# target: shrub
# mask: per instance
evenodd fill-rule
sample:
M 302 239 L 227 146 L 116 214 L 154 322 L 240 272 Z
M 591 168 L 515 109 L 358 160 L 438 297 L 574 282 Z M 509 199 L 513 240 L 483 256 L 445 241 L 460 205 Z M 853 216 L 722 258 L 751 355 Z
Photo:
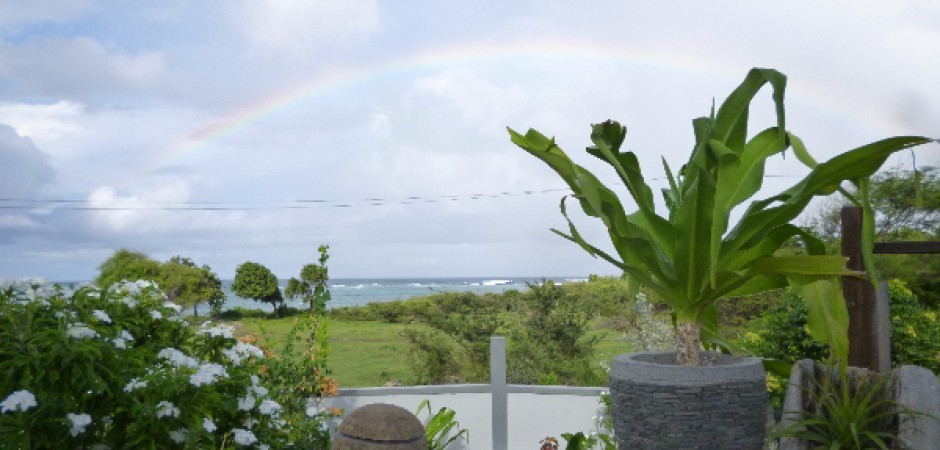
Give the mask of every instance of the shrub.
M 0 288 L 0 398 L 4 398 L 0 414 L 0 441 L 13 448 L 228 448 L 251 444 L 255 448 L 291 448 L 291 427 L 280 413 L 281 405 L 267 396 L 269 382 L 260 369 L 265 357 L 260 348 L 234 339 L 232 328 L 206 322 L 196 329 L 179 316 L 180 306 L 167 301 L 165 295 L 149 281 L 119 282 L 105 289 L 87 285 L 75 289 L 31 283 L 16 283 Z
M 793 362 L 801 359 L 824 360 L 829 357 L 827 347 L 811 338 L 807 330 L 806 322 L 807 318 L 804 303 L 791 293 L 787 293 L 779 304 L 762 317 L 751 322 L 739 342 L 741 346 L 759 356 Z M 891 319 L 891 350 L 892 366 L 898 366 L 907 364 L 920 365 L 940 375 L 940 329 L 937 312 L 921 305 L 902 281 L 893 280 L 888 283 L 889 288 Z M 768 373 L 772 401 L 779 409 L 786 387 L 786 381 Z
M 409 341 L 408 360 L 415 378 L 415 384 L 439 384 L 456 381 L 460 372 L 460 367 L 456 359 L 457 349 L 456 345 L 451 338 L 441 331 L 431 328 L 409 328 L 402 331 L 402 335 Z

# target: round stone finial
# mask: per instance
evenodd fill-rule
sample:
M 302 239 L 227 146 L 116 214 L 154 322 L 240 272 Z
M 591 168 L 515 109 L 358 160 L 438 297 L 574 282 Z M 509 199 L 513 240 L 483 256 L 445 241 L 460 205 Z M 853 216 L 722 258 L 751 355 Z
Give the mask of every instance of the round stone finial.
M 420 420 L 407 410 L 395 405 L 380 403 L 374 403 L 362 407 L 354 411 L 344 419 L 333 438 L 332 450 L 428 450 L 425 434 L 425 429 Z

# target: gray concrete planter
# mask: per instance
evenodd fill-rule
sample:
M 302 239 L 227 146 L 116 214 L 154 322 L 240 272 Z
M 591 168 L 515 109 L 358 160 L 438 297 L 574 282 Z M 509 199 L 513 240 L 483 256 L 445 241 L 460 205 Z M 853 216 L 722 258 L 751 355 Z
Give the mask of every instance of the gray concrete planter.
M 641 352 L 615 356 L 610 373 L 610 386 L 615 434 L 621 449 L 693 449 L 758 450 L 762 448 L 766 426 L 767 413 L 766 376 L 761 360 L 757 358 L 735 358 L 728 355 L 707 352 L 702 354 L 713 363 L 699 368 L 676 365 L 674 352 Z

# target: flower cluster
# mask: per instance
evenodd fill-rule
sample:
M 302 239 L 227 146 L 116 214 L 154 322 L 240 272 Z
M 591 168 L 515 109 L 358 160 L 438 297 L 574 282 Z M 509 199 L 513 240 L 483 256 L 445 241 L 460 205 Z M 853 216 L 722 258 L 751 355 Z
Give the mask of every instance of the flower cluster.
M 263 351 L 254 345 L 236 340 L 231 326 L 206 323 L 197 328 L 180 316 L 182 308 L 170 301 L 152 282 L 121 282 L 104 289 L 93 286 L 61 287 L 31 281 L 0 284 L 0 373 L 6 374 L 0 381 L 0 441 L 12 448 L 120 448 L 134 442 L 134 447 L 163 448 L 221 448 L 225 443 L 262 448 L 285 448 L 290 429 L 279 403 L 268 396 L 267 380 L 260 369 L 265 356 Z M 24 375 L 55 373 L 56 377 Z M 30 348 L 29 355 L 20 348 Z

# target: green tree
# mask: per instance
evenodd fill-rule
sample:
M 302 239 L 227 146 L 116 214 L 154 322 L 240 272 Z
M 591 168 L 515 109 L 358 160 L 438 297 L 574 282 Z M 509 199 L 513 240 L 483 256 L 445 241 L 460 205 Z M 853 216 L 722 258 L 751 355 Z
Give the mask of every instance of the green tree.
M 239 265 L 236 269 L 236 274 L 232 286 L 232 291 L 239 296 L 255 300 L 270 303 L 273 305 L 276 317 L 278 314 L 279 304 L 283 303 L 283 296 L 276 277 L 268 268 L 261 264 L 249 261 Z
M 130 281 L 143 280 L 156 281 L 159 277 L 161 263 L 140 252 L 127 249 L 119 249 L 99 266 L 99 274 L 94 282 L 100 287 L 105 288 L 117 282 L 124 280 Z
M 289 281 L 285 293 L 285 297 L 293 299 L 300 298 L 309 304 L 310 312 L 322 315 L 325 311 L 325 303 L 330 300 L 331 294 L 327 288 L 328 274 L 328 269 L 326 263 L 329 258 L 329 245 L 319 245 L 318 250 L 320 255 L 316 264 L 307 264 L 302 267 L 299 279 L 292 277 Z
M 193 306 L 193 316 L 197 316 L 197 306 L 200 302 L 207 301 L 215 312 L 219 311 L 225 298 L 220 279 L 211 269 L 208 265 L 198 266 L 189 258 L 181 256 L 174 256 L 161 266 L 159 278 L 157 282 L 167 295 L 169 299 L 183 306 Z
M 134 281 L 142 279 L 155 282 L 166 294 L 170 300 L 184 306 L 192 306 L 195 317 L 197 304 L 207 300 L 215 312 L 220 309 L 225 297 L 219 277 L 206 265 L 199 267 L 189 257 L 175 256 L 163 264 L 142 253 L 125 249 L 118 250 L 100 266 L 96 284 L 103 288 L 122 280 Z

